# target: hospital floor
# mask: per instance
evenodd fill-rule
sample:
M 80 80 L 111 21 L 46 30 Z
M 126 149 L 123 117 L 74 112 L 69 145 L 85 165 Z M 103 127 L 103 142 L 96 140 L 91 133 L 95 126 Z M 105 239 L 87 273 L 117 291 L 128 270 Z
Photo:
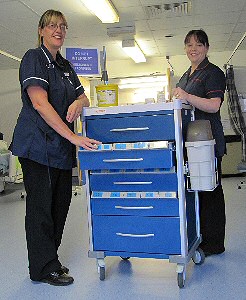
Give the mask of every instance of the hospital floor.
M 88 234 L 86 201 L 83 188 L 77 191 L 77 195 L 73 197 L 66 225 L 62 244 L 59 251 L 59 256 L 62 263 L 70 268 L 70 272 L 75 280 L 74 284 L 64 287 L 53 286 L 43 283 L 34 283 L 29 280 L 24 226 L 25 200 L 20 197 L 23 188 L 22 184 L 8 184 L 0 197 L 0 300 L 47 300 L 51 299 L 68 300 L 102 300 L 106 299 L 119 300 L 156 300 L 160 299 L 167 300 L 177 299 L 188 300 L 218 299 L 229 300 L 246 300 L 246 186 L 238 190 L 238 186 L 244 178 L 240 177 L 223 178 L 223 184 L 226 202 L 227 223 L 226 232 L 226 252 L 220 255 L 207 257 L 202 265 L 195 265 L 191 260 L 187 267 L 187 275 L 185 287 L 180 290 L 177 284 L 176 264 L 170 263 L 166 260 L 134 258 L 125 261 L 118 257 L 106 257 L 106 280 L 100 281 L 97 271 L 96 260 L 87 256 L 88 248 Z

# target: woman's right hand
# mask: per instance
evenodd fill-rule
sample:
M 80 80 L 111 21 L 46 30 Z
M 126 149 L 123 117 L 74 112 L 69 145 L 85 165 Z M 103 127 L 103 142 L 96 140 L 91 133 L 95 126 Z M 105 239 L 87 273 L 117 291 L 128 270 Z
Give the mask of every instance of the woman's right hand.
M 101 144 L 101 142 L 96 140 L 74 134 L 72 138 L 71 137 L 70 142 L 77 146 L 83 147 L 84 149 L 89 150 L 93 150 L 97 149 L 99 144 Z

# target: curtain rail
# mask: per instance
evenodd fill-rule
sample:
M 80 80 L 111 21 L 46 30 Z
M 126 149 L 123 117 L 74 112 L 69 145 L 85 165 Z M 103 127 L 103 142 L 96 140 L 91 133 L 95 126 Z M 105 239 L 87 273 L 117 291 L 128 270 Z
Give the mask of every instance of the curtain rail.
M 243 36 L 238 43 L 233 51 L 226 64 L 228 64 L 231 59 L 241 44 L 245 38 L 246 36 L 246 31 Z

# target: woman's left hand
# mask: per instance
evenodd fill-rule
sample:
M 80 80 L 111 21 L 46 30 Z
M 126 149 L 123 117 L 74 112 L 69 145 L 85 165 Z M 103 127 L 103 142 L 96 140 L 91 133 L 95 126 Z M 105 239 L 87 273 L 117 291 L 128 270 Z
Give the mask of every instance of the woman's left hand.
M 74 121 L 79 117 L 82 111 L 82 101 L 80 100 L 75 100 L 69 107 L 68 109 L 67 116 L 66 118 L 68 122 L 72 123 Z
M 90 103 L 86 95 L 84 94 L 83 94 L 71 104 L 68 109 L 66 120 L 71 123 L 74 121 L 81 115 L 83 107 L 88 107 Z

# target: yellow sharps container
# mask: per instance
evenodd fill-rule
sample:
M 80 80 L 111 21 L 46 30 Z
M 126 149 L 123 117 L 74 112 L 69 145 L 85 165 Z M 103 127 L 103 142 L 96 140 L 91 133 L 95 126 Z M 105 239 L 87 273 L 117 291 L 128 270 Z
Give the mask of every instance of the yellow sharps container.
M 109 84 L 107 85 L 102 85 L 96 86 L 96 90 L 97 96 L 98 107 L 102 107 L 117 106 L 118 104 L 118 85 L 114 84 Z

